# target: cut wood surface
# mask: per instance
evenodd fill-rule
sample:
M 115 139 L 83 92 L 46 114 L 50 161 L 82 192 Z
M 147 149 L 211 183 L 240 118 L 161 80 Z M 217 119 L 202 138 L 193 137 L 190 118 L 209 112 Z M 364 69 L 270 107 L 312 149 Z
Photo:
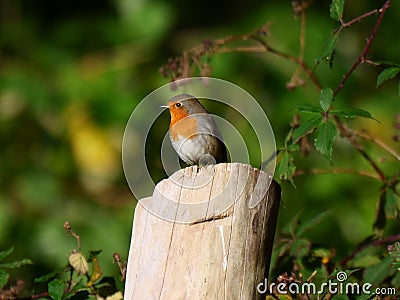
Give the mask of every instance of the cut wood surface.
M 157 185 L 152 196 L 141 200 L 136 207 L 129 255 L 124 299 L 261 299 L 265 297 L 257 292 L 256 286 L 263 281 L 268 273 L 280 198 L 280 186 L 272 180 L 271 175 L 247 165 L 238 163 L 231 163 L 199 168 L 195 165 L 179 171 Z

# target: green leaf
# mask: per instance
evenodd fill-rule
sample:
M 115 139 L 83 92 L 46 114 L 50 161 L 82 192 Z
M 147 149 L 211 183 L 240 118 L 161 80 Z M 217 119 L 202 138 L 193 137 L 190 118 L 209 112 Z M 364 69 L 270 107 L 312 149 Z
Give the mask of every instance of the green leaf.
M 306 256 L 309 254 L 311 247 L 311 243 L 309 240 L 305 239 L 299 239 L 295 241 L 294 242 L 290 249 L 290 255 L 294 257 L 301 258 Z
M 378 231 L 383 231 L 386 225 L 386 213 L 385 209 L 386 197 L 386 190 L 382 190 L 380 193 L 377 203 L 376 208 L 375 216 L 375 220 L 373 226 L 374 230 Z
M 399 214 L 398 201 L 397 197 L 393 191 L 392 189 L 386 189 L 385 197 L 386 195 L 384 210 L 385 208 L 385 213 L 387 218 L 393 219 L 397 218 Z
M 335 300 L 349 300 L 349 297 L 345 294 L 337 294 L 335 295 L 330 299 Z
M 48 286 L 48 292 L 50 297 L 55 300 L 61 300 L 64 293 L 64 282 L 58 279 L 55 279 L 49 283 Z
M 393 78 L 400 73 L 400 68 L 398 67 L 391 67 L 386 69 L 385 69 L 378 75 L 377 82 L 377 87 L 378 87 L 384 82 Z
M 55 271 L 54 271 L 45 275 L 35 278 L 34 281 L 36 283 L 44 283 L 49 281 L 49 280 L 54 278 L 58 276 L 62 271 L 57 270 Z
M 332 256 L 332 251 L 325 248 L 314 248 L 312 252 L 313 257 L 317 257 L 323 259 L 321 258 L 330 257 Z
M 391 267 L 392 259 L 390 256 L 387 256 L 378 264 L 374 266 L 370 267 L 366 269 L 363 276 L 364 282 L 367 282 L 372 284 L 376 284 L 376 285 L 381 283 L 387 278 L 393 275 L 396 271 L 396 270 Z
M 295 236 L 295 233 L 300 223 L 300 218 L 303 212 L 301 211 L 297 213 L 287 225 L 287 226 L 284 227 L 283 232 L 290 235 Z
M 330 5 L 330 14 L 331 18 L 337 21 L 339 21 L 342 19 L 344 6 L 344 0 L 332 0 L 331 4 Z
M 332 34 L 328 37 L 325 39 L 323 47 L 320 55 L 316 62 L 316 64 L 318 64 L 323 60 L 327 60 L 332 64 L 334 53 L 336 46 L 339 34 L 339 32 L 337 32 L 332 35 Z
M 398 286 L 396 287 L 400 286 L 400 272 L 396 272 L 396 274 L 391 281 L 391 285 L 394 286 Z
M 119 291 L 124 291 L 125 287 L 125 282 L 120 280 L 120 277 L 114 277 L 115 281 L 115 288 Z
M 23 260 L 15 262 L 7 263 L 2 263 L 1 262 L 0 267 L 7 268 L 11 268 L 11 269 L 20 267 L 24 265 L 30 265 L 34 263 L 31 260 L 27 259 L 23 259 Z
M 311 229 L 315 228 L 323 221 L 329 216 L 331 215 L 331 211 L 324 211 L 316 216 L 310 220 L 299 226 L 297 232 L 296 231 L 296 236 L 299 237 L 305 232 Z
M 333 143 L 335 139 L 337 133 L 337 129 L 334 124 L 330 121 L 329 121 L 322 123 L 317 130 L 317 136 L 314 143 L 316 150 L 326 157 L 330 162 L 331 160 L 333 148 Z
M 323 88 L 320 93 L 320 105 L 323 111 L 326 112 L 328 111 L 330 107 L 333 100 L 333 91 L 332 89 L 328 87 L 329 88 Z
M 14 247 L 11 247 L 9 250 L 0 252 L 0 261 L 1 261 L 8 256 L 14 251 Z
M 296 168 L 295 168 L 294 164 L 294 160 L 292 156 L 289 152 L 285 151 L 280 160 L 276 169 L 276 174 L 280 180 L 288 180 L 292 182 L 293 175 Z
M 80 276 L 79 279 L 79 281 L 75 283 L 74 284 L 71 288 L 71 289 L 69 293 L 75 294 L 76 292 L 82 290 L 86 290 L 88 287 L 88 278 L 85 276 Z
M 342 108 L 344 109 L 339 109 L 331 110 L 330 113 L 339 116 L 347 118 L 363 117 L 364 118 L 373 119 L 375 120 L 371 115 L 370 113 L 364 110 L 355 108 Z
M 7 283 L 9 279 L 9 275 L 3 270 L 0 270 L 0 289 L 4 287 Z
M 292 138 L 293 144 L 297 143 L 298 140 L 305 135 L 311 133 L 314 129 L 318 127 L 321 122 L 323 116 L 319 115 L 318 116 L 314 116 L 301 123 L 300 126 L 293 131 Z
M 301 112 L 312 113 L 316 113 L 320 114 L 323 113 L 323 112 L 320 107 L 306 104 L 302 104 L 304 105 L 299 105 L 296 109 Z
M 364 268 L 369 267 L 375 265 L 381 261 L 381 257 L 382 251 L 380 248 L 376 247 L 367 247 L 363 249 L 358 253 L 356 253 L 354 257 L 346 264 L 349 266 L 353 266 L 351 267 L 366 269 Z M 359 244 L 359 247 L 363 247 L 363 245 L 366 245 L 372 243 L 373 241 L 374 236 L 371 236 L 371 239 L 366 239 Z
M 370 255 L 366 254 L 368 255 L 359 255 L 354 258 L 351 263 L 352 266 L 357 267 L 365 268 L 368 267 L 375 265 L 380 262 L 380 257 L 379 259 L 378 255 Z

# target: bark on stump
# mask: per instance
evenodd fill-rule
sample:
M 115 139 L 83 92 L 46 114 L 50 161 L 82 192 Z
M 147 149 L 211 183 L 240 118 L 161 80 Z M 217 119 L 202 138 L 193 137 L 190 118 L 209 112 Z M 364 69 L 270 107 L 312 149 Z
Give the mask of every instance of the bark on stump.
M 232 163 L 200 168 L 193 166 L 179 171 L 157 185 L 152 196 L 139 201 L 135 211 L 129 255 L 124 299 L 261 299 L 265 297 L 257 292 L 257 286 L 268 274 L 280 198 L 280 186 L 272 180 L 271 175 L 245 164 Z

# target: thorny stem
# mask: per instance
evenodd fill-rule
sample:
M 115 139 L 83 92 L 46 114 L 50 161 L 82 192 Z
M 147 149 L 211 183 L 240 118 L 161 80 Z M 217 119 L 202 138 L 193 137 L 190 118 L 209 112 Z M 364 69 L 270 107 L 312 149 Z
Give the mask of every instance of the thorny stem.
M 269 52 L 279 57 L 297 64 L 298 68 L 295 72 L 294 77 L 299 68 L 303 70 L 309 79 L 311 79 L 315 86 L 320 90 L 322 87 L 318 79 L 312 71 L 303 60 L 305 44 L 305 33 L 306 15 L 302 7 L 299 14 L 301 17 L 301 28 L 299 40 L 300 48 L 298 57 L 286 53 L 272 47 L 261 36 L 267 34 L 269 24 L 264 25 L 261 29 L 246 35 L 240 36 L 229 36 L 223 39 L 205 42 L 202 46 L 195 47 L 183 53 L 184 64 L 183 69 L 184 78 L 190 75 L 190 59 L 201 70 L 201 64 L 197 57 L 210 54 L 233 52 L 245 52 L 249 53 L 260 52 Z M 334 97 L 338 94 L 353 72 L 357 69 L 360 64 L 365 63 L 376 65 L 380 64 L 372 61 L 366 57 L 369 52 L 378 30 L 382 22 L 385 13 L 390 6 L 390 0 L 386 0 L 380 9 L 375 9 L 359 16 L 347 22 L 341 21 L 341 25 L 338 29 L 339 32 L 366 18 L 375 14 L 379 14 L 372 31 L 362 52 L 356 61 L 345 75 L 334 91 Z M 380 168 L 357 141 L 355 137 L 360 137 L 373 142 L 399 160 L 400 157 L 398 153 L 379 140 L 374 139 L 368 135 L 356 132 L 346 126 L 336 117 L 334 118 L 341 133 L 368 162 L 377 174 L 377 176 L 362 172 L 357 172 L 361 175 L 380 180 L 385 184 L 386 178 L 383 172 Z M 255 46 L 229 47 L 229 42 L 253 40 L 261 44 L 263 47 Z
M 377 11 L 381 13 L 378 17 L 374 27 L 367 41 L 366 45 L 361 54 L 356 61 L 349 70 L 344 76 L 342 80 L 337 87 L 334 92 L 334 98 L 343 87 L 345 83 L 353 72 L 357 69 L 358 66 L 366 61 L 366 57 L 371 47 L 372 43 L 381 24 L 383 19 L 384 14 L 390 5 L 390 0 L 386 0 L 381 9 Z M 370 12 L 364 15 L 363 15 L 347 23 L 342 24 L 341 29 L 344 25 L 349 26 L 355 22 L 356 22 L 367 16 L 374 14 Z
M 119 253 L 113 253 L 114 263 L 117 263 L 121 273 L 121 281 L 125 281 L 126 274 L 127 268 L 127 263 L 122 263 L 121 258 Z
M 356 257 L 356 255 L 363 251 L 365 249 L 372 246 L 377 246 L 384 245 L 391 242 L 395 241 L 400 240 L 400 234 L 396 234 L 398 235 L 394 235 L 378 240 L 376 240 L 368 244 L 362 246 L 357 249 L 350 255 L 346 257 L 341 261 L 340 260 L 339 265 L 343 266 L 350 261 Z
M 315 175 L 324 174 L 354 174 L 366 177 L 380 181 L 380 177 L 374 174 L 369 173 L 365 171 L 360 171 L 349 169 L 343 169 L 335 168 L 328 170 L 319 169 L 313 168 L 314 169 L 304 170 L 296 170 L 294 173 L 294 177 L 309 174 Z
M 203 44 L 183 52 L 182 57 L 181 69 L 177 74 L 173 74 L 172 79 L 174 81 L 180 78 L 185 78 L 190 77 L 191 71 L 191 61 L 201 70 L 201 65 L 199 58 L 206 55 L 233 52 L 246 52 L 250 53 L 259 52 L 269 52 L 277 56 L 292 62 L 298 65 L 319 89 L 323 88 L 322 87 L 317 78 L 313 73 L 313 72 L 303 60 L 305 41 L 304 35 L 305 29 L 303 29 L 301 34 L 304 37 L 300 37 L 300 52 L 299 57 L 294 56 L 271 47 L 259 36 L 266 34 L 269 24 L 265 24 L 261 29 L 242 36 L 229 36 L 225 38 L 211 41 L 205 41 Z M 229 44 L 235 41 L 247 41 L 252 40 L 260 43 L 263 47 L 256 46 L 236 47 L 230 47 Z M 160 68 L 160 70 L 165 76 L 168 76 L 168 65 L 167 64 Z M 302 27 L 305 26 L 305 17 L 302 17 Z M 169 71 L 176 72 L 175 65 Z
M 299 54 L 299 60 L 302 61 L 303 61 L 304 57 L 305 43 L 305 38 L 306 20 L 306 15 L 304 11 L 304 9 L 301 14 L 301 24 L 299 42 L 300 47 Z
M 258 53 L 265 52 L 265 47 L 260 46 L 256 46 L 244 47 L 245 46 L 241 47 L 223 48 L 219 48 L 218 53 L 225 53 L 236 52 L 253 53 L 251 52 Z
M 73 270 L 71 267 L 70 272 L 70 274 L 68 282 L 68 286 L 65 292 L 66 293 L 67 293 L 71 290 L 73 278 Z
M 379 178 L 380 181 L 384 183 L 386 182 L 386 177 L 384 173 L 380 168 L 357 141 L 354 134 L 353 133 L 345 124 L 341 123 L 337 116 L 334 116 L 338 128 L 342 136 L 344 136 L 354 147 L 359 153 L 371 166 L 377 174 Z
M 378 10 L 373 10 L 362 15 L 346 23 L 341 20 L 341 26 L 338 31 L 341 31 L 344 27 L 348 27 L 355 23 L 360 21 L 365 18 L 377 13 L 380 13 L 373 29 L 361 54 L 349 70 L 343 77 L 342 81 L 339 83 L 334 92 L 334 97 L 338 94 L 351 75 L 358 67 L 361 63 L 369 63 L 375 65 L 377 64 L 366 57 L 369 52 L 378 30 L 382 22 L 385 13 L 390 5 L 390 0 L 386 0 L 382 7 Z M 357 136 L 373 142 L 392 155 L 399 160 L 399 154 L 382 142 L 371 137 L 365 134 L 359 133 L 352 130 L 345 125 L 341 123 L 339 119 L 335 116 L 335 120 L 342 136 L 348 139 L 348 140 L 365 160 L 368 162 L 377 174 L 380 181 L 386 184 L 386 177 L 384 173 L 374 160 L 369 155 L 357 141 L 355 137 Z
M 251 33 L 240 37 L 229 37 L 225 39 L 214 41 L 214 44 L 218 47 L 214 49 L 214 53 L 240 52 L 269 52 L 277 56 L 292 62 L 298 65 L 313 82 L 317 87 L 319 89 L 323 88 L 322 87 L 317 78 L 312 71 L 303 60 L 304 47 L 305 41 L 305 37 L 300 37 L 300 53 L 299 57 L 294 56 L 281 51 L 269 46 L 266 42 L 259 38 L 255 38 L 255 33 Z M 221 47 L 219 46 L 225 45 L 229 42 L 236 40 L 243 40 L 245 41 L 250 39 L 254 40 L 259 43 L 264 47 L 259 47 L 255 46 L 251 47 Z M 302 26 L 305 26 L 305 17 L 302 17 Z M 301 35 L 304 35 L 305 30 L 302 30 Z
M 299 65 L 303 70 L 307 76 L 311 79 L 318 89 L 320 90 L 322 87 L 317 78 L 312 71 L 303 60 L 291 55 L 280 51 L 271 47 L 267 44 L 263 42 L 259 41 L 264 46 L 265 50 L 266 51 L 274 54 L 280 57 L 288 60 Z
M 266 51 L 274 54 L 282 58 L 286 59 L 299 65 L 303 70 L 306 74 L 313 82 L 317 87 L 320 90 L 322 87 L 317 78 L 313 73 L 311 69 L 308 67 L 304 61 L 299 59 L 299 58 L 280 51 L 271 47 L 266 44 L 264 46 Z
M 291 78 L 289 83 L 286 85 L 288 89 L 291 89 L 305 84 L 304 80 L 300 77 L 301 69 L 302 71 L 301 63 L 304 63 L 305 42 L 306 22 L 306 14 L 305 9 L 312 3 L 301 1 L 299 5 L 295 0 L 293 3 L 295 13 L 300 15 L 301 21 L 299 40 L 299 50 L 298 59 L 299 63 L 296 69 Z
M 80 237 L 79 235 L 78 235 L 73 231 L 71 226 L 69 222 L 68 221 L 64 223 L 64 229 L 65 229 L 67 234 L 71 234 L 77 241 L 77 246 L 79 252 L 81 248 Z
M 305 10 L 302 10 L 301 17 L 301 24 L 299 41 L 300 49 L 299 54 L 299 58 L 302 62 L 304 58 L 305 47 L 306 41 L 306 19 L 307 21 Z
M 49 293 L 47 292 L 43 292 L 43 293 L 32 295 L 31 294 L 31 299 L 37 299 L 45 297 L 48 297 L 49 295 Z
M 357 143 L 353 143 L 353 144 L 358 152 L 365 158 L 374 170 L 375 170 L 379 177 L 382 182 L 385 182 L 386 180 L 385 174 L 383 172 L 379 167 L 363 148 Z
M 359 22 L 365 18 L 366 18 L 372 15 L 379 13 L 379 9 L 375 9 L 371 11 L 370 11 L 359 16 L 347 22 L 343 22 L 345 21 L 341 20 L 341 26 L 339 30 L 342 30 L 343 28 L 352 26 L 355 23 Z
M 356 131 L 352 129 L 349 129 L 353 134 L 359 137 L 372 142 L 374 143 L 383 149 L 390 154 L 396 159 L 400 161 L 400 154 L 380 140 L 376 139 L 365 133 Z
M 364 60 L 364 64 L 365 63 L 369 64 L 373 66 L 378 66 L 382 65 L 382 63 L 373 61 L 367 58 L 365 58 Z

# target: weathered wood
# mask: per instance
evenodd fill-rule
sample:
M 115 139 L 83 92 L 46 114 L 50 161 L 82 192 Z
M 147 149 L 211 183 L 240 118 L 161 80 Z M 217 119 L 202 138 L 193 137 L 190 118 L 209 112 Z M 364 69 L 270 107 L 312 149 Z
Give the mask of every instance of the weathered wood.
M 201 168 L 200 173 L 196 165 L 177 172 L 168 179 L 161 181 L 157 186 L 152 197 L 142 199 L 137 206 L 135 212 L 131 244 L 129 255 L 124 299 L 262 299 L 262 295 L 258 294 L 256 288 L 258 283 L 263 282 L 268 271 L 280 199 L 280 187 L 269 175 L 248 165 L 233 163 Z

